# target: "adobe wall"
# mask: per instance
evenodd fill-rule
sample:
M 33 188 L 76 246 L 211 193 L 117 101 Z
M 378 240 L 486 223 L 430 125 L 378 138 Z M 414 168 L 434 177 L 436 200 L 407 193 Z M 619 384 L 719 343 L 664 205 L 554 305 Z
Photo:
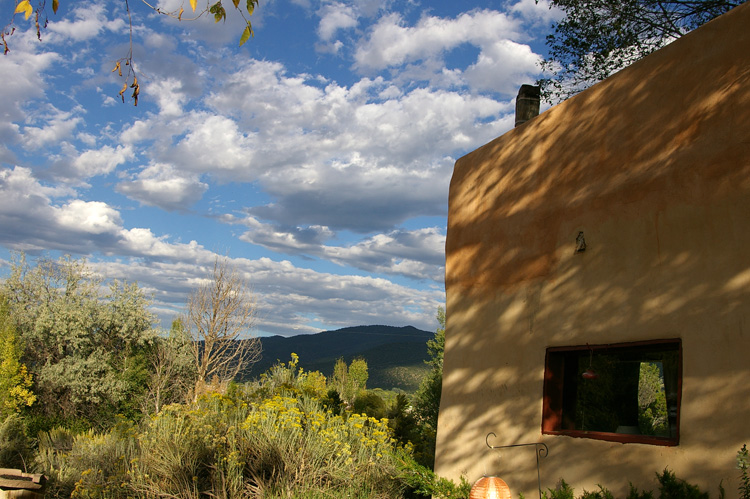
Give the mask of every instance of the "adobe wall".
M 734 460 L 737 449 L 750 441 L 750 34 L 750 5 L 744 5 L 458 160 L 450 187 L 446 266 L 447 326 L 443 389 L 438 431 L 436 472 L 456 480 L 463 473 L 472 483 L 485 473 L 502 475 L 516 496 L 537 497 L 534 452 L 530 447 L 493 453 L 484 446 L 487 432 L 495 432 L 494 445 L 543 442 L 549 446 L 549 456 L 542 460 L 542 487 L 553 487 L 560 476 L 576 488 L 576 495 L 604 484 L 620 497 L 627 493 L 629 480 L 641 488 L 656 489 L 655 473 L 667 467 L 716 496 L 721 480 L 729 498 L 736 497 L 738 475 Z M 674 447 L 619 443 L 541 434 L 542 397 L 546 347 L 621 342 L 682 337 L 683 367 L 680 444 Z M 574 253 L 578 231 L 584 231 L 587 251 Z

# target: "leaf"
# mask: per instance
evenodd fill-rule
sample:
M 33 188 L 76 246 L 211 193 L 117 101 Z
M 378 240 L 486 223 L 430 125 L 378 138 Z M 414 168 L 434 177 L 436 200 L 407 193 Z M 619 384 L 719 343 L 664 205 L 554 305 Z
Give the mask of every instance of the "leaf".
M 121 73 L 121 62 L 119 61 L 118 60 L 115 66 L 111 72 L 120 71 Z
M 193 11 L 194 13 L 197 7 L 197 0 L 190 0 L 190 4 Z
M 248 24 L 245 28 L 239 42 L 239 46 L 241 47 L 250 37 L 253 34 L 251 28 L 249 21 Z
M 178 16 L 178 20 L 182 21 L 181 20 L 181 18 L 184 11 L 184 10 L 181 6 Z
M 123 104 L 124 102 L 124 93 L 127 89 L 127 83 L 124 83 L 122 88 L 120 92 L 119 93 L 122 99 Z
M 210 13 L 214 14 L 215 22 L 217 23 L 223 19 L 226 20 L 226 12 L 222 5 L 220 0 L 210 7 L 209 12 Z
M 255 0 L 247 0 L 247 4 L 246 5 L 249 15 L 252 15 L 254 11 L 255 5 L 258 2 Z
M 53 12 L 56 14 L 58 10 L 59 6 L 59 0 L 53 0 L 52 5 Z
M 239 8 L 239 4 L 240 0 L 232 0 L 233 3 L 236 9 Z
M 15 9 L 14 13 L 25 13 L 25 19 L 29 19 L 29 18 L 33 12 L 33 9 L 29 1 L 30 0 L 23 0 L 18 3 Z

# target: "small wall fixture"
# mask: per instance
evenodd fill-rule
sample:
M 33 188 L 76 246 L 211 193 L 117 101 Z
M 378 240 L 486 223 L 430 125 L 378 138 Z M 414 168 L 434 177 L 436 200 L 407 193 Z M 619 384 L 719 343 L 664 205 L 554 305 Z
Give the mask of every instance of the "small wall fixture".
M 575 253 L 580 253 L 585 251 L 586 249 L 586 242 L 585 240 L 583 231 L 579 231 L 579 232 L 576 238 L 576 244 Z
M 505 481 L 498 477 L 494 476 L 485 476 L 481 478 L 472 486 L 469 499 L 511 499 L 511 495 L 510 490 Z

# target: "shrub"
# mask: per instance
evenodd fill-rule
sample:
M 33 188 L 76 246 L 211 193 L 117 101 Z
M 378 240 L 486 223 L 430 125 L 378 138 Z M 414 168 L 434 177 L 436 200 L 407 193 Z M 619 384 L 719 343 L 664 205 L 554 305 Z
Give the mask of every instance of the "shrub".
M 32 444 L 26 435 L 26 430 L 24 422 L 22 418 L 16 414 L 11 414 L 0 421 L 0 468 L 13 468 L 25 470 L 30 462 Z
M 748 476 L 748 467 L 750 466 L 747 446 L 744 444 L 737 454 L 737 467 L 741 472 L 739 490 L 739 497 L 742 499 L 750 499 L 750 476 Z
M 659 491 L 659 499 L 709 499 L 708 493 L 700 491 L 697 486 L 690 484 L 683 480 L 676 478 L 674 473 L 665 468 L 661 475 L 657 473 L 657 478 L 660 484 Z
M 598 484 L 599 490 L 597 491 L 591 492 L 584 490 L 583 494 L 580 497 L 580 499 L 614 499 L 614 497 L 610 491 Z
M 543 492 L 543 499 L 574 499 L 574 492 L 571 486 L 564 481 L 566 480 L 560 479 L 560 481 L 555 489 L 549 489 Z
M 109 498 L 128 497 L 129 469 L 131 461 L 137 453 L 135 428 L 128 422 L 122 421 L 107 432 L 98 433 L 91 430 L 77 434 L 66 429 L 58 428 L 40 434 L 39 445 L 36 462 L 38 470 L 44 472 L 49 478 L 47 497 L 95 498 Z

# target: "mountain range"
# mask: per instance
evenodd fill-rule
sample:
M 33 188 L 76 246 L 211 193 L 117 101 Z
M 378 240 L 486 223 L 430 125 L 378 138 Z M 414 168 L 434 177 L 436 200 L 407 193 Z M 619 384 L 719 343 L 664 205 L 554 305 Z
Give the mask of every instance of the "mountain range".
M 348 365 L 355 357 L 367 360 L 369 376 L 367 387 L 388 390 L 396 389 L 411 393 L 417 389 L 422 378 L 429 369 L 425 362 L 428 358 L 427 341 L 434 337 L 434 332 L 425 331 L 409 326 L 400 327 L 376 325 L 352 327 L 306 335 L 300 335 L 288 337 L 279 336 L 261 337 L 262 351 L 261 360 L 254 364 L 245 374 L 246 379 L 256 378 L 277 362 L 289 362 L 292 353 L 299 355 L 299 366 L 308 371 L 319 371 L 328 377 L 332 374 L 335 362 L 341 357 Z

